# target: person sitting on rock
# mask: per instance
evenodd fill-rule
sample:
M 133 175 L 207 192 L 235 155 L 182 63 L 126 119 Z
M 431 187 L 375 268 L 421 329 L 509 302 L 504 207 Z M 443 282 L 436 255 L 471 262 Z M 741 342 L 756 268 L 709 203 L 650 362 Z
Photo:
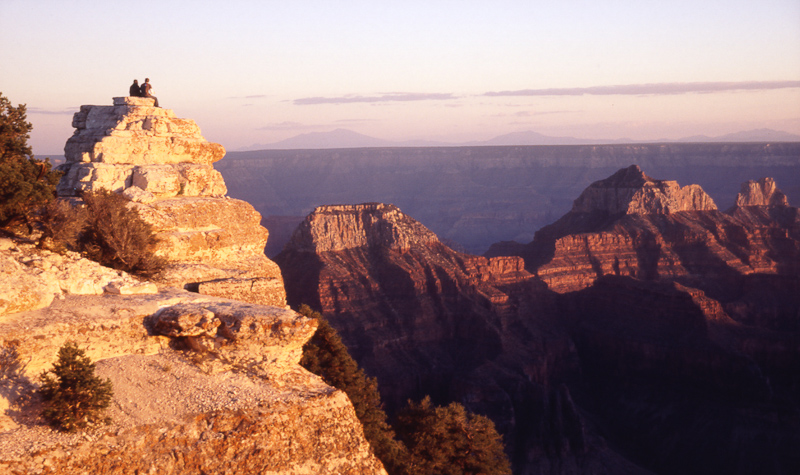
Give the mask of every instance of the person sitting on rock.
M 129 96 L 136 97 L 140 97 L 141 93 L 140 87 L 138 83 L 138 80 L 134 79 L 133 83 L 130 87 L 129 92 Z
M 154 103 L 154 107 L 159 107 L 158 99 L 154 96 L 151 93 L 152 86 L 151 86 L 149 78 L 145 78 L 145 83 L 141 85 L 140 91 L 141 93 L 141 97 L 146 97 L 153 98 L 155 102 Z

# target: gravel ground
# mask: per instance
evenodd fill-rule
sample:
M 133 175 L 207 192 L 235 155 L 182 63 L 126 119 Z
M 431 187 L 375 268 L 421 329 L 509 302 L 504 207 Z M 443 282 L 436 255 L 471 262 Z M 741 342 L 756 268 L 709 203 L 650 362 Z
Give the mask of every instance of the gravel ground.
M 98 376 L 111 379 L 115 396 L 105 413 L 112 418 L 111 424 L 98 426 L 78 434 L 67 434 L 50 428 L 40 416 L 41 402 L 34 396 L 9 413 L 18 427 L 0 433 L 0 459 L 11 460 L 57 445 L 68 447 L 80 442 L 96 440 L 107 435 L 117 435 L 129 428 L 145 424 L 160 424 L 180 421 L 189 415 L 223 409 L 230 410 L 243 409 L 277 398 L 289 398 L 297 396 L 278 390 L 267 382 L 234 372 L 210 374 L 204 371 L 204 365 L 191 360 L 192 354 L 169 350 L 160 354 L 148 356 L 131 355 L 97 362 L 96 369 Z

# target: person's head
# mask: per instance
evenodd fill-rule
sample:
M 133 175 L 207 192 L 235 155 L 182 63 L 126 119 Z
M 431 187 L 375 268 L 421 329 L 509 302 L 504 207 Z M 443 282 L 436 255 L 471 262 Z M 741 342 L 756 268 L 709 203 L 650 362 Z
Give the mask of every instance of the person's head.
M 149 83 L 149 78 L 146 78 L 145 81 L 147 83 Z
M 138 80 L 134 79 L 133 82 L 133 84 L 138 84 Z

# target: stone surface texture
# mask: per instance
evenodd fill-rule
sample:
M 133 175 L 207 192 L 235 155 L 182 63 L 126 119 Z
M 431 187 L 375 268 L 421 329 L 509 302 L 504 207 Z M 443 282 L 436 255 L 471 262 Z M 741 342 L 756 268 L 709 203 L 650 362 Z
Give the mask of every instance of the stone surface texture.
M 153 295 L 68 296 L 43 309 L 0 317 L 0 338 L 2 367 L 0 393 L 0 473 L 44 473 L 53 474 L 98 473 L 123 474 L 133 473 L 354 474 L 386 474 L 380 462 L 373 456 L 353 408 L 345 394 L 324 384 L 321 379 L 299 367 L 303 345 L 316 330 L 316 322 L 287 309 L 243 303 L 169 288 Z M 67 341 L 75 341 L 97 365 L 99 376 L 113 380 L 114 398 L 108 412 L 113 422 L 76 435 L 59 433 L 46 428 L 39 415 L 39 401 L 33 392 L 39 372 L 51 367 L 60 346 Z
M 57 188 L 60 197 L 79 196 L 82 192 L 103 189 L 121 193 L 144 220 L 153 225 L 159 242 L 156 254 L 168 261 L 166 269 L 154 278 L 160 283 L 188 288 L 219 296 L 241 299 L 262 304 L 286 306 L 285 294 L 279 268 L 263 254 L 269 232 L 260 225 L 261 216 L 248 203 L 226 197 L 227 190 L 222 176 L 212 166 L 225 155 L 223 146 L 205 141 L 194 121 L 176 117 L 172 110 L 154 107 L 150 98 L 115 97 L 113 106 L 82 106 L 73 119 L 74 133 L 65 146 L 66 163 L 61 167 L 65 173 Z
M 123 294 L 144 294 L 158 292 L 154 283 L 139 279 L 124 272 L 102 266 L 73 252 L 61 254 L 35 248 L 32 244 L 17 243 L 4 238 L 0 251 L 0 315 L 22 312 L 47 307 L 56 298 L 62 298 L 66 295 L 100 295 L 104 293 Z

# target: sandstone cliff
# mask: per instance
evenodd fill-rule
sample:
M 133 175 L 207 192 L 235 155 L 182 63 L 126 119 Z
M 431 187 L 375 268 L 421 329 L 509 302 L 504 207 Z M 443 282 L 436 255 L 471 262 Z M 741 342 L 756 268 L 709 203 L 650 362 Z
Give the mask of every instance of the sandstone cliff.
M 390 412 L 402 406 L 408 398 L 419 399 L 428 393 L 440 405 L 456 399 L 472 410 L 490 416 L 504 436 L 504 442 L 519 473 L 536 473 L 552 464 L 599 473 L 646 473 L 606 447 L 596 432 L 588 431 L 563 382 L 573 378 L 578 370 L 574 346 L 567 332 L 555 325 L 557 303 L 543 285 L 523 268 L 522 258 L 512 257 L 485 258 L 456 252 L 441 243 L 433 233 L 395 207 L 384 203 L 319 207 L 298 227 L 289 244 L 275 259 L 283 270 L 290 304 L 306 303 L 322 310 L 341 335 L 355 359 L 371 376 L 377 376 L 382 396 Z
M 763 473 L 765 459 L 778 468 L 769 473 L 788 473 L 800 466 L 793 448 L 798 441 L 797 375 L 800 371 L 797 313 L 800 308 L 800 240 L 796 237 L 797 209 L 781 205 L 747 205 L 723 214 L 699 187 L 651 179 L 637 167 L 629 167 L 596 184 L 580 196 L 571 212 L 539 233 L 531 245 L 505 245 L 517 254 L 486 259 L 454 252 L 391 205 L 357 205 L 322 208 L 308 216 L 276 261 L 283 268 L 290 303 L 307 303 L 324 311 L 367 372 L 377 377 L 390 408 L 427 393 L 440 403 L 456 399 L 471 409 L 490 416 L 502 432 L 517 473 L 698 473 L 721 472 Z M 769 422 L 782 413 L 782 425 Z M 313 236 L 339 236 L 330 241 Z
M 207 294 L 246 300 L 262 304 L 284 306 L 285 298 L 280 269 L 262 253 L 268 238 L 268 231 L 260 225 L 260 216 L 248 203 L 226 197 L 227 189 L 221 175 L 212 166 L 226 154 L 222 145 L 206 142 L 194 121 L 176 117 L 172 110 L 154 107 L 151 98 L 117 97 L 113 106 L 82 106 L 73 119 L 74 133 L 65 146 L 66 163 L 61 167 L 65 173 L 58 187 L 58 195 L 64 197 L 75 196 L 84 191 L 103 189 L 121 193 L 129 199 L 142 218 L 154 226 L 160 244 L 156 254 L 166 259 L 169 266 L 155 279 L 162 283 L 188 288 Z
M 225 197 L 225 183 L 211 165 L 225 154 L 222 146 L 204 141 L 194 121 L 176 118 L 171 111 L 154 107 L 150 98 L 114 98 L 114 106 L 82 106 L 72 122 L 77 130 L 65 147 L 67 158 L 58 194 L 76 203 L 81 192 L 104 189 L 123 194 L 157 232 L 158 252 L 169 264 L 151 283 L 99 265 L 73 253 L 57 254 L 7 239 L 0 240 L 0 276 L 6 284 L 0 290 L 0 474 L 148 473 L 341 474 L 386 474 L 381 463 L 372 453 L 349 398 L 299 366 L 303 346 L 316 331 L 316 322 L 287 309 L 280 269 L 262 253 L 269 233 L 259 225 L 260 215 L 247 203 Z M 97 365 L 98 374 L 113 381 L 114 398 L 108 412 L 113 422 L 73 436 L 51 430 L 41 418 L 42 402 L 36 390 L 39 374 L 55 362 L 58 349 L 67 341 L 75 341 Z

